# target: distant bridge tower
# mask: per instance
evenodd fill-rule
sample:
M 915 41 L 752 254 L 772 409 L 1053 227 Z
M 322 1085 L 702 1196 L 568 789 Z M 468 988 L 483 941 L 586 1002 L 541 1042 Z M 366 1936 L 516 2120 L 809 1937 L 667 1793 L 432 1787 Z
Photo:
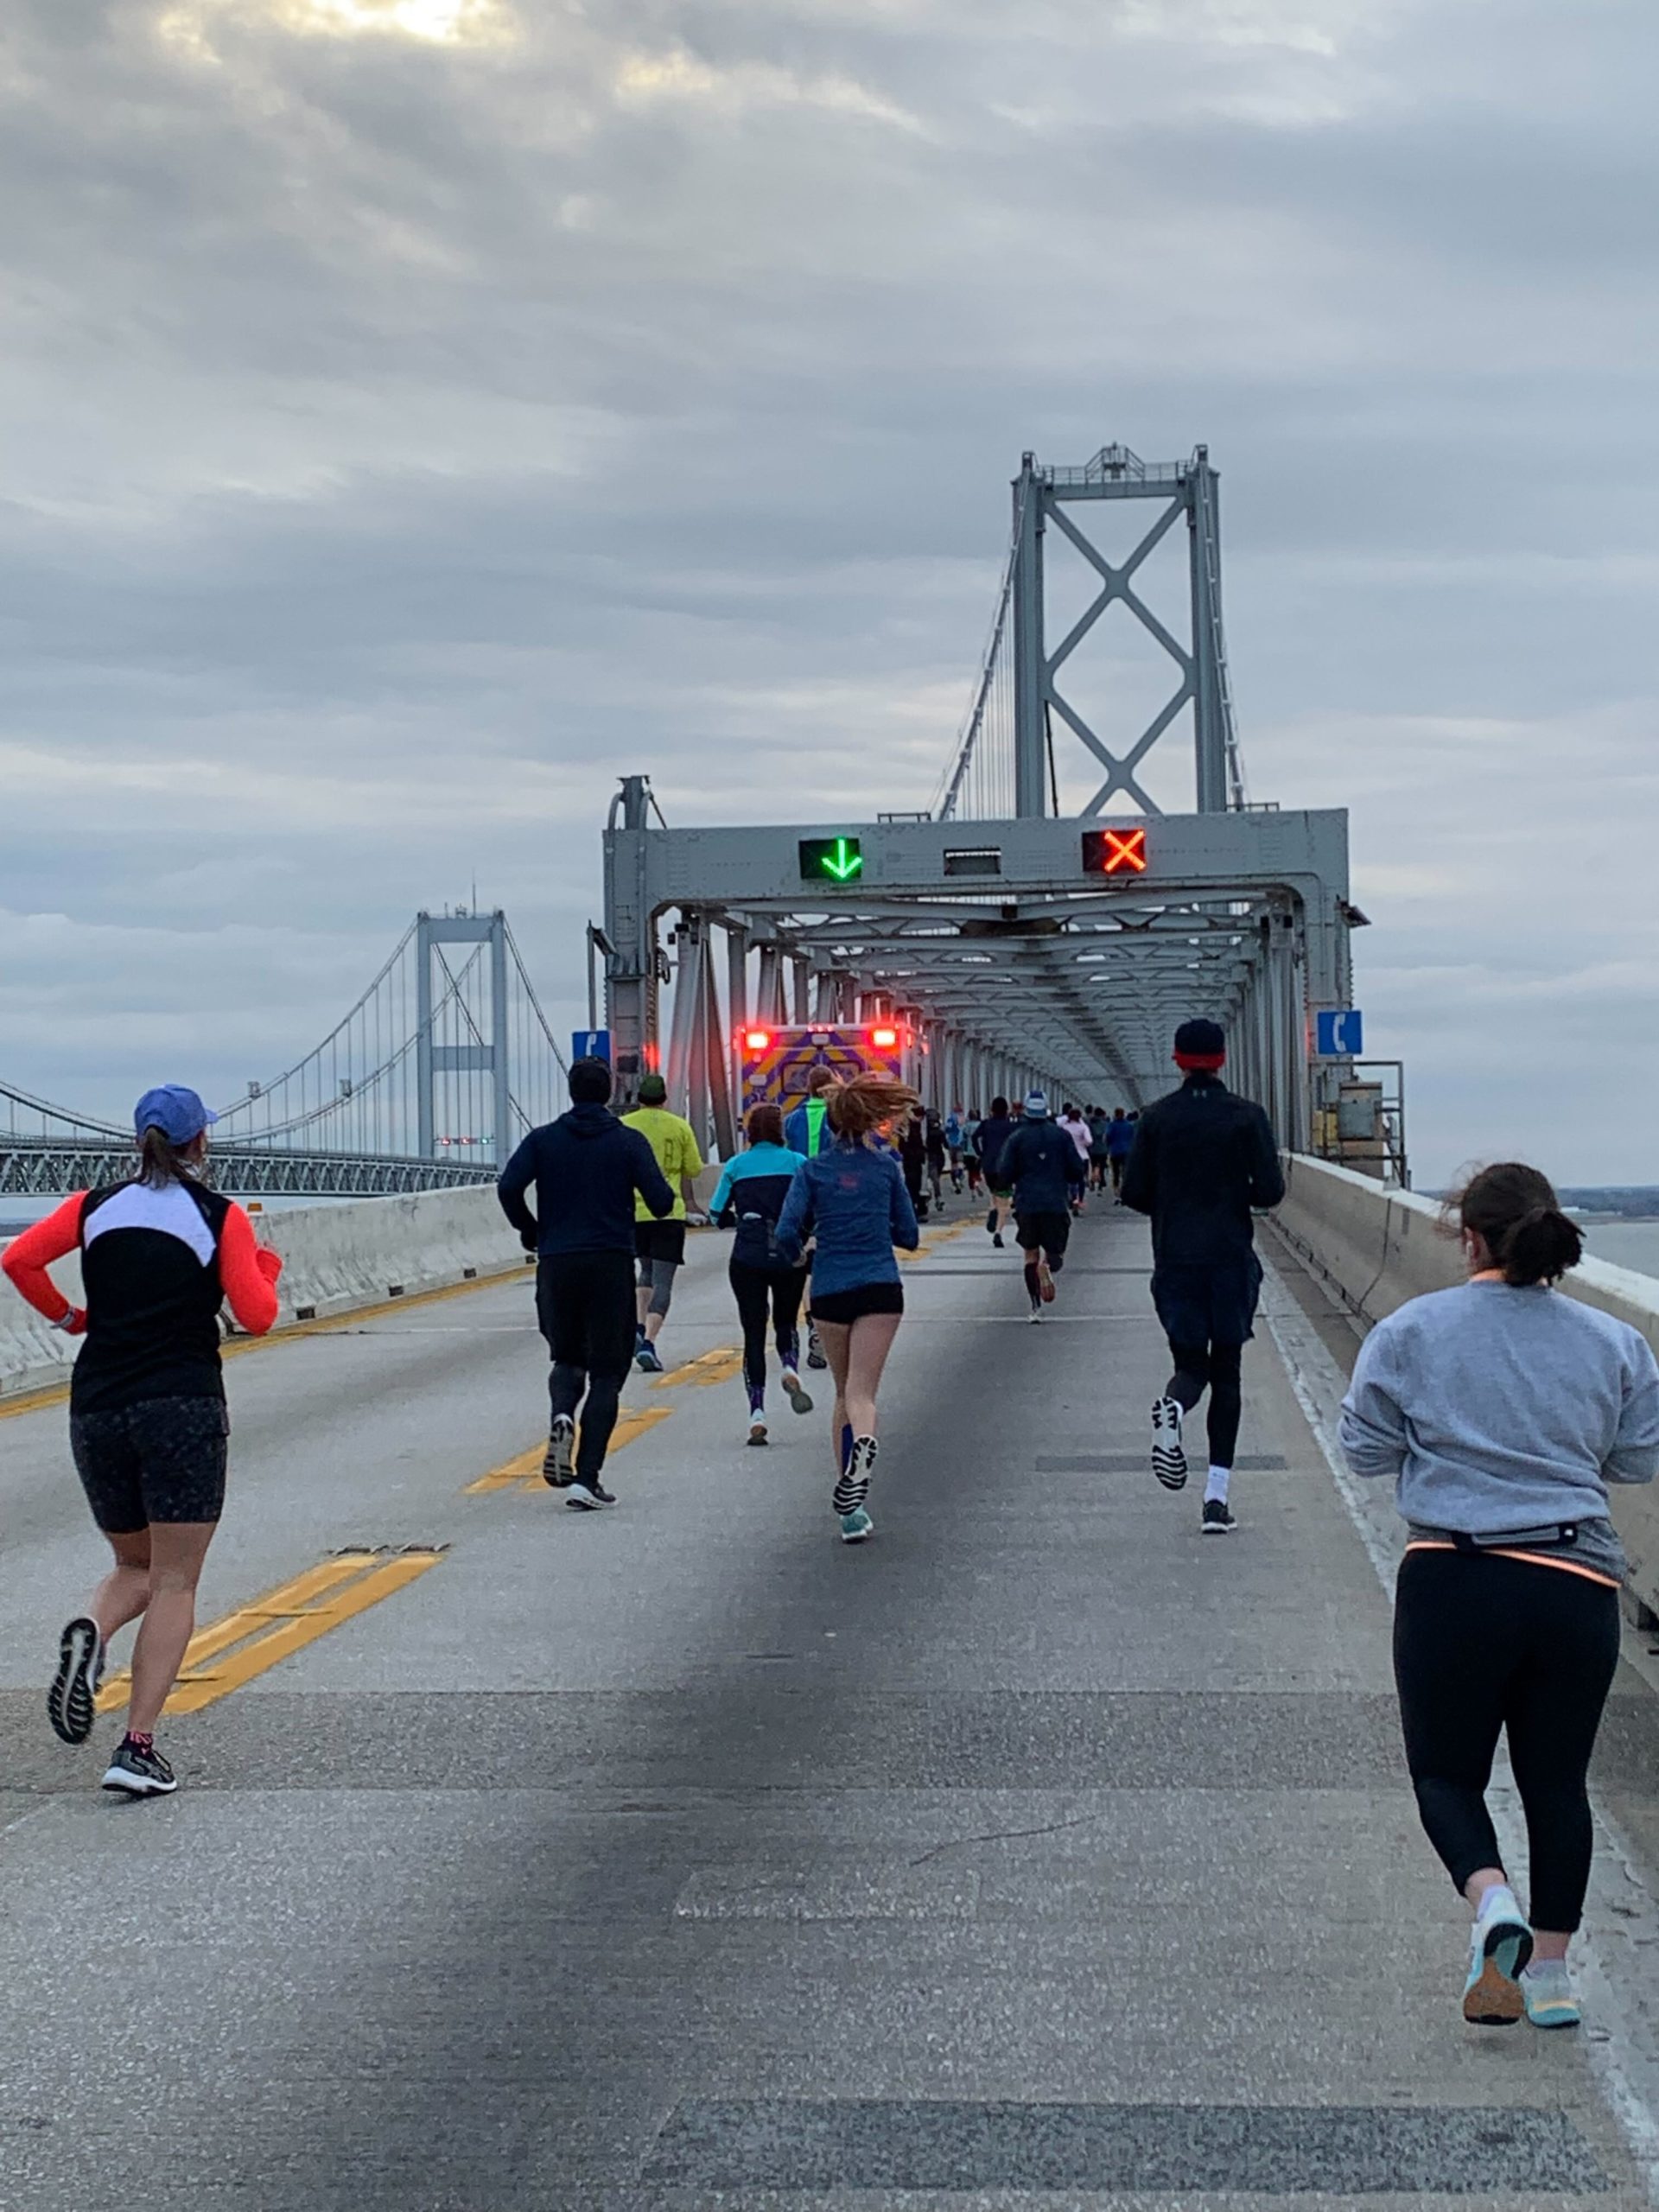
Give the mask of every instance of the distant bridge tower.
M 1105 780 L 1081 812 L 1097 816 L 1120 791 L 1141 812 L 1161 812 L 1137 779 L 1139 766 L 1187 702 L 1193 704 L 1198 812 L 1242 808 L 1246 802 L 1222 626 L 1217 475 L 1201 444 L 1188 462 L 1147 464 L 1122 445 L 1108 445 L 1082 467 L 1043 467 L 1028 451 L 1014 486 L 1014 532 L 1012 582 L 1014 646 L 1015 811 L 1022 817 L 1049 814 L 1051 715 L 1063 721 L 1105 771 Z M 1107 609 L 1119 600 L 1173 659 L 1180 676 L 1175 692 L 1127 750 L 1114 753 L 1064 696 L 1056 681 L 1059 670 Z M 1142 601 L 1132 587 L 1135 572 L 1182 516 L 1188 529 L 1191 606 L 1190 641 L 1179 642 Z M 1045 639 L 1044 539 L 1052 522 L 1102 579 L 1098 594 L 1051 655 Z M 1075 503 L 1125 499 L 1161 499 L 1165 508 L 1122 565 L 1109 563 L 1065 511 Z
M 423 911 L 417 917 L 416 957 L 417 1151 L 423 1160 L 437 1158 L 436 1078 L 442 1074 L 484 1071 L 493 1077 L 493 1156 L 498 1166 L 504 1164 L 513 1149 L 508 1024 L 508 941 L 505 912 L 499 909 L 487 915 L 435 917 Z M 489 1033 L 459 1045 L 435 1042 L 435 1006 L 433 985 L 434 954 L 442 944 L 482 944 L 489 945 Z

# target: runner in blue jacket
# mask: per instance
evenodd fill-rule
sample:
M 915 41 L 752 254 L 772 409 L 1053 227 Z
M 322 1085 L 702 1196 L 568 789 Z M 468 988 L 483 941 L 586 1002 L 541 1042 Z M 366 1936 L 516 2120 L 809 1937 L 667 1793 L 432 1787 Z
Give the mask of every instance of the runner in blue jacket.
M 833 1142 L 797 1172 L 776 1230 L 778 1249 L 785 1262 L 799 1263 L 809 1236 L 816 1236 L 813 1281 L 814 1313 L 836 1387 L 833 1426 L 837 1473 L 832 1500 L 844 1543 L 866 1541 L 874 1526 L 865 1505 L 877 1452 L 875 1395 L 905 1307 L 894 1247 L 917 1248 L 919 1229 L 897 1158 L 878 1141 L 920 1103 L 911 1087 L 874 1074 L 861 1074 L 825 1093 Z

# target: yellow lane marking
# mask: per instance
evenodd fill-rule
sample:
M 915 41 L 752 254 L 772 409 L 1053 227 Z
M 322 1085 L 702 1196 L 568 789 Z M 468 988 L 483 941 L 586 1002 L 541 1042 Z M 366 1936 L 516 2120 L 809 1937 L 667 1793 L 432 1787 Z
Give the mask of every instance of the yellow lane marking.
M 540 1443 L 466 1485 L 463 1495 L 484 1494 L 517 1486 L 536 1491 L 543 1487 L 541 1471 L 546 1447 Z M 622 1449 L 656 1426 L 671 1417 L 673 1408 L 629 1408 L 620 1414 L 607 1449 L 611 1455 Z
M 544 1444 L 537 1445 L 492 1470 L 465 1486 L 463 1495 L 487 1493 L 519 1484 L 529 1476 L 539 1476 L 546 1447 Z
M 448 1300 L 518 1278 L 522 1272 L 521 1263 L 514 1263 L 505 1268 L 461 1281 L 341 1312 L 329 1316 L 279 1325 L 262 1337 L 239 1333 L 221 1345 L 221 1357 L 228 1359 L 276 1343 L 322 1332 L 340 1332 L 351 1325 Z M 0 1420 L 66 1403 L 70 1393 L 67 1382 L 0 1398 Z
M 427 1573 L 443 1554 L 439 1548 L 411 1548 L 395 1551 L 347 1552 L 324 1560 L 246 1606 L 240 1607 L 191 1638 L 176 1685 L 163 1710 L 170 1715 L 198 1712 Z M 100 1713 L 118 1710 L 127 1703 L 132 1685 L 130 1671 L 124 1670 L 104 1683 L 96 1702 Z
M 653 1387 L 660 1389 L 684 1382 L 703 1387 L 731 1379 L 741 1370 L 742 1355 L 741 1348 L 727 1346 L 715 1349 L 696 1357 L 657 1379 Z

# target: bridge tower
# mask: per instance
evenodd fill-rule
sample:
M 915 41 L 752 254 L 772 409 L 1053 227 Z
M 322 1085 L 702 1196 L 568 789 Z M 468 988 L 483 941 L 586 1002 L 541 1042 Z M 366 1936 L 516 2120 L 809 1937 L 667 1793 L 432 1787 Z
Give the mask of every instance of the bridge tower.
M 417 918 L 416 952 L 416 1013 L 417 1151 L 423 1160 L 437 1158 L 436 1079 L 440 1074 L 486 1071 L 493 1076 L 494 1156 L 498 1166 L 505 1163 L 512 1148 L 509 1059 L 507 937 L 505 912 L 499 909 L 487 915 L 435 917 L 422 910 Z M 438 1044 L 435 1040 L 434 956 L 440 945 L 487 944 L 490 951 L 489 1035 L 464 1044 Z
M 1105 779 L 1081 813 L 1097 817 L 1120 791 L 1143 814 L 1161 812 L 1136 778 L 1140 764 L 1190 701 L 1193 710 L 1198 812 L 1241 808 L 1246 804 L 1222 625 L 1217 474 L 1201 444 L 1187 462 L 1147 464 L 1124 446 L 1112 443 L 1080 467 L 1041 467 L 1028 450 L 1014 486 L 1014 528 L 1012 576 L 1014 658 L 1015 812 L 1023 817 L 1050 813 L 1050 732 L 1057 716 L 1105 771 Z M 1174 662 L 1179 678 L 1173 696 L 1125 751 L 1114 752 L 1064 696 L 1056 680 L 1060 669 L 1108 608 L 1120 601 Z M 1098 594 L 1051 655 L 1045 635 L 1044 545 L 1051 523 L 1071 543 L 1102 580 Z M 1135 592 L 1134 575 L 1177 521 L 1185 518 L 1189 536 L 1190 642 L 1179 641 Z M 1125 562 L 1109 563 L 1066 510 L 1076 505 L 1125 499 L 1160 500 L 1163 507 Z

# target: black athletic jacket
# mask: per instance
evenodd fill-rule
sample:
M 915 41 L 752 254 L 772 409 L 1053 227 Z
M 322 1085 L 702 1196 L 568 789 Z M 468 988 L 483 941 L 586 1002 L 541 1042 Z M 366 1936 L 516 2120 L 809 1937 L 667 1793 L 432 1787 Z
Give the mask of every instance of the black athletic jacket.
M 1154 1264 L 1158 1267 L 1233 1265 L 1249 1258 L 1253 1250 L 1252 1208 L 1273 1208 L 1285 1197 L 1284 1179 L 1270 1126 L 1262 1107 L 1233 1093 L 1214 1076 L 1198 1072 L 1142 1113 L 1123 1179 L 1122 1202 L 1152 1219 Z
M 498 1178 L 498 1198 L 510 1222 L 543 1257 L 606 1250 L 632 1253 L 635 1247 L 635 1191 L 658 1218 L 671 1212 L 675 1198 L 644 1135 L 626 1126 L 603 1104 L 575 1104 L 558 1120 L 530 1133 Z M 532 1183 L 537 1195 L 533 1215 L 524 1199 Z

